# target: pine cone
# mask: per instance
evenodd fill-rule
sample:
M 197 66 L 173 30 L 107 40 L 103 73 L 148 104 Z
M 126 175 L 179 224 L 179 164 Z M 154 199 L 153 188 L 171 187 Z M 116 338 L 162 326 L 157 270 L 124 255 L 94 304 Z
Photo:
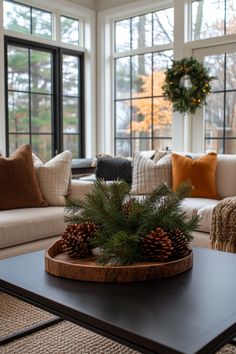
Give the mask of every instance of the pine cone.
M 144 237 L 141 243 L 141 245 L 145 258 L 149 260 L 158 261 L 163 262 L 161 261 L 166 261 L 171 255 L 173 249 L 171 240 L 170 239 L 168 235 L 164 230 L 159 227 L 154 230 L 148 235 Z
M 63 234 L 61 239 L 61 243 L 63 251 L 67 253 L 70 257 L 79 258 L 84 258 L 91 255 L 91 249 L 89 245 L 89 240 L 94 237 L 97 229 L 95 224 L 88 222 L 77 224 L 69 224 L 66 229 L 66 230 Z
M 189 243 L 185 235 L 178 229 L 174 229 L 170 231 L 169 230 L 168 235 L 172 242 L 173 249 L 171 258 L 175 259 L 179 259 L 184 257 L 188 255 L 190 251 L 189 247 Z
M 133 201 L 132 200 L 128 200 L 130 201 L 125 202 L 122 207 L 123 211 L 123 213 L 127 216 L 129 215 L 132 208 Z

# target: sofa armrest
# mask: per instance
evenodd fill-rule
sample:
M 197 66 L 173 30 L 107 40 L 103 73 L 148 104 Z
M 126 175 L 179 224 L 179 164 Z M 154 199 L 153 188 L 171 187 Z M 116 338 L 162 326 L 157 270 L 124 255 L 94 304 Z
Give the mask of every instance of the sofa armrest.
M 72 179 L 70 188 L 70 192 L 68 196 L 68 198 L 69 200 L 74 199 L 83 199 L 84 195 L 91 191 L 93 186 L 93 182 L 92 181 L 88 181 L 74 180 Z

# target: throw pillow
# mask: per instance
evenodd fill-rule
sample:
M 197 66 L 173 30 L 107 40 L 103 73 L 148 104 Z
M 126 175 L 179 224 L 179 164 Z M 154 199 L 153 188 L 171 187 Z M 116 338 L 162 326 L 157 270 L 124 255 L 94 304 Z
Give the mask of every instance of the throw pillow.
M 43 197 L 45 198 L 50 206 L 65 206 L 65 197 L 67 196 L 70 183 L 71 173 L 71 169 L 72 155 L 70 151 L 66 151 L 57 155 L 53 158 L 44 164 L 44 162 L 37 156 L 33 153 L 33 157 L 36 174 Z
M 98 157 L 97 162 L 96 170 L 95 172 L 96 178 L 104 179 L 106 181 L 119 180 L 123 180 L 130 184 L 132 183 L 132 170 L 131 161 L 125 158 L 117 157 Z
M 172 183 L 171 178 L 172 178 L 171 173 L 171 160 L 169 155 L 165 156 L 156 162 L 150 159 L 146 158 L 139 153 L 135 153 L 133 164 L 133 181 L 131 190 L 133 194 L 150 194 L 158 185 L 162 183 L 166 183 L 170 188 Z
M 172 170 L 173 190 L 175 191 L 180 184 L 187 181 L 192 185 L 193 189 L 191 195 L 193 197 L 200 197 L 214 199 L 220 199 L 217 193 L 216 184 L 216 178 L 217 154 L 213 152 L 202 156 L 194 160 L 188 157 L 183 156 L 178 154 L 172 153 L 171 157 L 172 161 Z
M 33 164 L 31 147 L 27 144 L 21 146 L 7 158 L 1 156 L 0 159 L 0 210 L 15 209 L 22 208 L 47 206 L 46 202 L 42 197 Z

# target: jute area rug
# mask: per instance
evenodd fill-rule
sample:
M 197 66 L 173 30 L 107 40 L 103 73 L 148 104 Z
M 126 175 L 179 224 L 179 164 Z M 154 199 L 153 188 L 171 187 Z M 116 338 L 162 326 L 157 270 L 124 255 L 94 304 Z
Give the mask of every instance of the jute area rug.
M 35 333 L 13 341 L 7 344 L 0 346 L 0 354 L 88 354 L 138 354 L 138 352 L 125 346 L 71 323 L 67 321 L 63 321 L 46 329 L 41 330 Z M 54 316 L 33 306 L 25 303 L 3 293 L 0 293 L 0 337 L 4 337 L 26 328 L 50 319 Z M 236 354 L 236 346 L 226 345 L 217 354 Z

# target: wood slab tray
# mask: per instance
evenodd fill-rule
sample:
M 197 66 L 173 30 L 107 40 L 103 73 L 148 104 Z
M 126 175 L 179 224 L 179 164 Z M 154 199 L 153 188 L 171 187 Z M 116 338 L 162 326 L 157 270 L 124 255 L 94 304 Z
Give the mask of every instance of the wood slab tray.
M 169 277 L 186 271 L 192 267 L 193 263 L 193 255 L 191 250 L 189 255 L 181 259 L 168 262 L 141 262 L 128 266 L 110 265 L 105 266 L 96 264 L 94 257 L 82 259 L 75 259 L 68 256 L 62 249 L 60 240 L 58 240 L 45 252 L 45 269 L 48 273 L 59 277 L 84 281 L 103 282 L 121 282 L 144 281 L 154 279 Z

